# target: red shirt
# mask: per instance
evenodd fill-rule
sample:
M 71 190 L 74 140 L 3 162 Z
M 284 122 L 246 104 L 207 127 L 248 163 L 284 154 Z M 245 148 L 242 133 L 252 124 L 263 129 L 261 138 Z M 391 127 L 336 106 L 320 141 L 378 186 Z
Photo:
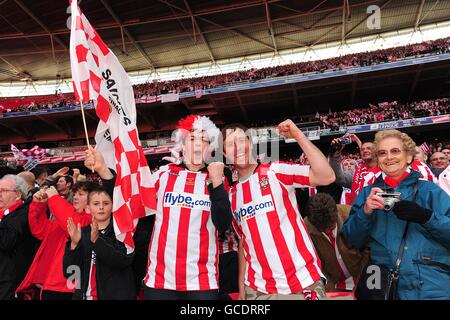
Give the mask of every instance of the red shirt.
M 53 196 L 48 201 L 48 206 L 56 220 L 49 220 L 46 214 L 47 204 L 34 201 L 31 202 L 28 217 L 31 232 L 35 238 L 42 241 L 29 270 L 26 276 L 17 290 L 17 292 L 23 292 L 37 284 L 42 285 L 42 290 L 48 290 L 60 292 L 74 292 L 67 287 L 67 280 L 64 276 L 63 271 L 63 259 L 65 247 L 68 238 L 67 227 L 67 221 L 70 216 L 74 220 L 75 224 L 79 223 L 83 227 L 90 224 L 92 220 L 92 216 L 85 212 L 78 213 L 71 204 L 59 196 Z
M 96 256 L 94 251 L 92 251 L 91 266 L 89 279 L 88 283 L 88 287 L 86 293 L 87 300 L 98 300 L 97 288 L 96 277 Z

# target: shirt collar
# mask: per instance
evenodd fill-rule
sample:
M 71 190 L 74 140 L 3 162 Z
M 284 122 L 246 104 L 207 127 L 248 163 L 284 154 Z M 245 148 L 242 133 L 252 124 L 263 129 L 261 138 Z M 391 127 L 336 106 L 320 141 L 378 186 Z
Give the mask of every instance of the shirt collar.
M 4 217 L 6 216 L 12 212 L 14 212 L 17 208 L 23 204 L 23 202 L 24 201 L 20 200 L 18 201 L 8 208 L 0 211 L 0 221 Z

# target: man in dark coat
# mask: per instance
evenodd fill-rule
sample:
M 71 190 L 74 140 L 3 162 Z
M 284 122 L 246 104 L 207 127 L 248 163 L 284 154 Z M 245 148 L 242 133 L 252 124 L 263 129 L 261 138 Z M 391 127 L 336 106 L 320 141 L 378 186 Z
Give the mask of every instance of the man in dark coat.
M 23 179 L 15 175 L 5 175 L 0 181 L 0 300 L 10 300 L 14 298 L 16 289 L 23 279 L 33 259 L 36 249 L 36 241 L 31 234 L 28 222 L 28 205 L 23 202 L 27 195 L 27 184 Z

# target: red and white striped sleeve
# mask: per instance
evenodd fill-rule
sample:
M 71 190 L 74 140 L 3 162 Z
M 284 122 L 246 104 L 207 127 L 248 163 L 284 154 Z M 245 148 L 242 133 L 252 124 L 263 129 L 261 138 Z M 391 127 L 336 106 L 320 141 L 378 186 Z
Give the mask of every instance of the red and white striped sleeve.
M 280 182 L 287 186 L 293 186 L 294 188 L 311 187 L 309 176 L 310 166 L 296 164 L 292 163 L 280 162 L 275 162 L 270 165 L 269 170 L 273 171 Z

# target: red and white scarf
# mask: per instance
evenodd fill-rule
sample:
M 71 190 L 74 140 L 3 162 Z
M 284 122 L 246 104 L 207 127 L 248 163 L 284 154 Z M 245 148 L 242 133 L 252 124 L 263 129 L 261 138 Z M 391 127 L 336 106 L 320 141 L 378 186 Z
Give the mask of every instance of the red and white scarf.
M 342 190 L 340 202 L 341 205 L 352 205 L 351 196 L 351 190 L 347 188 L 343 187 Z
M 350 199 L 350 200 L 352 204 L 354 200 L 364 186 L 364 177 L 367 173 L 369 171 L 369 167 L 364 163 L 360 163 L 356 166 L 355 171 L 352 183 Z

